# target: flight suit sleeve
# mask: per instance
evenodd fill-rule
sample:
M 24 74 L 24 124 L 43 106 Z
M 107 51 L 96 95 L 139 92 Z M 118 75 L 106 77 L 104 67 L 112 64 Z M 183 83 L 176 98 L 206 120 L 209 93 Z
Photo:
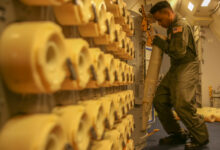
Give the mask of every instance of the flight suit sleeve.
M 171 38 L 169 42 L 169 46 L 168 51 L 169 55 L 174 59 L 180 59 L 184 57 L 187 51 L 187 49 L 189 38 L 190 31 L 189 27 L 185 26 L 177 26 L 179 27 L 174 27 L 172 30 Z

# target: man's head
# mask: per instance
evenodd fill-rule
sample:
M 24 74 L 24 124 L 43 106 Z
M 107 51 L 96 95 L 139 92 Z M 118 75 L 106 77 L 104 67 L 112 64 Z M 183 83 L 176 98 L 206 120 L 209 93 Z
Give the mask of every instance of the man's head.
M 162 27 L 167 28 L 170 26 L 173 21 L 175 17 L 175 13 L 173 12 L 172 8 L 168 2 L 166 1 L 161 1 L 157 3 L 151 8 L 150 12 L 153 16 L 158 22 Z

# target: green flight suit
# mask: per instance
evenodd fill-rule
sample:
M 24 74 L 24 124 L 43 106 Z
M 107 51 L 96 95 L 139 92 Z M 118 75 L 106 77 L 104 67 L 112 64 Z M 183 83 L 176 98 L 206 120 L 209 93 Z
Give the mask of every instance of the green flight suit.
M 200 115 L 196 114 L 196 109 L 193 102 L 195 99 L 196 86 L 199 80 L 199 63 L 197 59 L 197 54 L 193 36 L 191 27 L 185 20 L 176 15 L 175 19 L 167 31 L 168 40 L 167 38 L 168 47 L 164 47 L 163 51 L 169 55 L 171 59 L 171 67 L 168 72 L 164 78 L 161 82 L 157 89 L 153 103 L 156 110 L 159 118 L 164 128 L 168 134 L 176 133 L 181 131 L 181 127 L 175 119 L 171 109 L 174 108 L 181 120 L 187 128 L 191 135 L 200 143 L 202 143 L 208 139 L 208 132 L 204 120 Z

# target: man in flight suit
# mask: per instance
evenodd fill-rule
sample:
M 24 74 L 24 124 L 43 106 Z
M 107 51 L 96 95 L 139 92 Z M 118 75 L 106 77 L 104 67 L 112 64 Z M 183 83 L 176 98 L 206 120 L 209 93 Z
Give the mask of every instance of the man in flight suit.
M 169 145 L 176 144 L 185 144 L 185 150 L 190 150 L 199 149 L 205 145 L 209 142 L 208 137 L 208 132 L 203 118 L 196 113 L 196 109 L 193 104 L 193 100 L 195 100 L 195 96 L 196 86 L 198 83 L 199 67 L 199 63 L 197 59 L 197 52 L 193 36 L 191 27 L 186 20 L 181 18 L 179 15 L 174 13 L 170 5 L 167 1 L 161 1 L 156 4 L 152 7 L 150 11 L 153 16 L 158 22 L 161 26 L 167 29 L 167 39 L 165 40 L 159 36 L 155 36 L 153 41 L 153 45 L 155 45 L 162 49 L 162 51 L 169 55 L 171 60 L 171 66 L 168 72 L 160 84 L 156 92 L 155 97 L 153 102 L 159 118 L 165 130 L 170 136 L 160 139 L 159 144 L 165 144 Z M 174 117 L 172 112 L 172 108 L 174 108 L 176 112 L 188 130 L 188 132 L 182 129 L 179 124 Z M 188 142 L 186 142 L 189 136 L 191 140 Z

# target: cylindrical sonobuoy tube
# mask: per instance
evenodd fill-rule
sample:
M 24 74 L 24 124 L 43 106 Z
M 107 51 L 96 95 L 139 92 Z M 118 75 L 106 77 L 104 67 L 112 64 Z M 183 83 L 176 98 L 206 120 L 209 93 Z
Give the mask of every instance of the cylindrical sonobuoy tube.
M 66 74 L 64 66 L 66 59 L 66 48 L 64 42 L 64 38 L 60 27 L 55 24 L 51 22 L 24 22 L 20 23 L 15 23 L 8 26 L 3 33 L 0 40 L 0 65 L 2 76 L 5 81 L 7 86 L 13 91 L 19 93 L 44 93 L 53 92 L 59 90 L 64 79 Z

